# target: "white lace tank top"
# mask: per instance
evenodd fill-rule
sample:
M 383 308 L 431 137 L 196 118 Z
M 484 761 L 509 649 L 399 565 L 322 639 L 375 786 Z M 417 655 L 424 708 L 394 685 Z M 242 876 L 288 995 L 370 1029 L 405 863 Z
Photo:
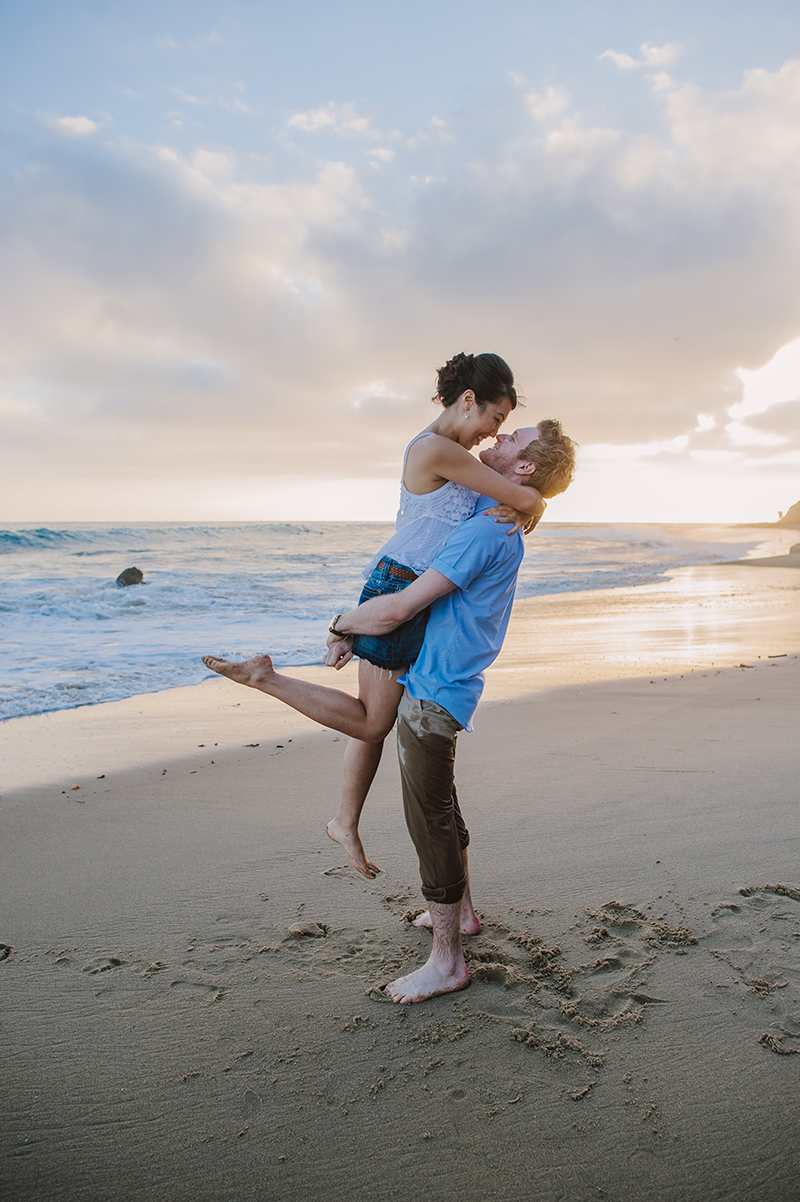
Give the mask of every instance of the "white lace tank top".
M 404 481 L 406 464 L 409 450 L 417 440 L 433 433 L 429 431 L 416 436 L 409 444 L 404 456 L 400 487 L 400 502 L 396 520 L 395 533 L 370 562 L 364 572 L 366 579 L 382 557 L 389 557 L 420 575 L 429 567 L 442 545 L 453 529 L 473 514 L 479 494 L 449 480 L 437 490 L 424 494 L 413 494 L 405 486 Z

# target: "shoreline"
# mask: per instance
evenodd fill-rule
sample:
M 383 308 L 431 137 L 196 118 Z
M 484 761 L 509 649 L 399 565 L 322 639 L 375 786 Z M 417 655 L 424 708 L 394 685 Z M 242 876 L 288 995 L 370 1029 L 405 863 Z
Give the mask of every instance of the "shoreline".
M 800 607 L 796 604 L 799 563 L 766 565 L 746 561 L 676 569 L 664 580 L 623 588 L 545 595 L 516 601 L 503 651 L 487 674 L 482 704 L 519 698 L 570 685 L 687 673 L 800 652 Z M 63 789 L 139 765 L 168 764 L 194 757 L 198 751 L 229 750 L 255 743 L 280 743 L 319 727 L 270 697 L 211 676 L 198 684 L 167 689 L 118 701 L 3 720 L 0 724 L 3 770 L 0 794 L 39 784 L 59 784 Z M 353 664 L 338 673 L 322 667 L 304 666 L 280 671 L 356 694 L 358 684 Z M 769 565 L 768 574 L 752 570 Z

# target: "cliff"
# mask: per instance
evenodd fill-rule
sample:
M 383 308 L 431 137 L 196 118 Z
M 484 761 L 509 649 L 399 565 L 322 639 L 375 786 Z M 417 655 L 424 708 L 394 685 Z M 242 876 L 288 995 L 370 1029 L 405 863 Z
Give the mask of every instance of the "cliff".
M 776 524 L 779 526 L 795 527 L 800 528 L 800 500 L 792 506 Z

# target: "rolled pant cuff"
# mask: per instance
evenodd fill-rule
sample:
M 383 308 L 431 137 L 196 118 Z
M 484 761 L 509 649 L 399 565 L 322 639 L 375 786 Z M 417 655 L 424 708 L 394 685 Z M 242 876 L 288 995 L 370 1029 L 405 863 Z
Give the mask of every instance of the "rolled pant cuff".
M 462 879 L 454 884 L 439 888 L 428 888 L 423 885 L 421 890 L 424 897 L 427 901 L 442 904 L 452 905 L 460 902 L 466 889 L 467 879 L 466 874 Z

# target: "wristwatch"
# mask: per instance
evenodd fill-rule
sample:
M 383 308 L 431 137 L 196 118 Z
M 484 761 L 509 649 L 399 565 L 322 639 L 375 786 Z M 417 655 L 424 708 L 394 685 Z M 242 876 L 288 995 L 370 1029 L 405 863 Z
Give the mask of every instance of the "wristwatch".
M 341 639 L 352 638 L 353 636 L 336 629 L 336 624 L 343 615 L 339 613 L 333 620 L 329 628 L 329 633 L 336 635 Z

